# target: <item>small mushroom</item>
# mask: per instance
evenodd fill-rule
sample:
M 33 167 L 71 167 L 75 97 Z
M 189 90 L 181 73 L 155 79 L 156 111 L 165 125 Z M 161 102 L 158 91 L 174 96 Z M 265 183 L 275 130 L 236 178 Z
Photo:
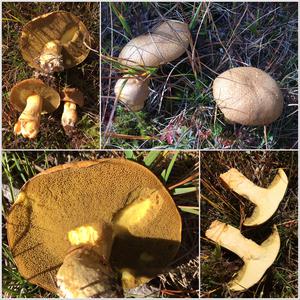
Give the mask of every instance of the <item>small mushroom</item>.
M 47 290 L 67 297 L 71 295 L 83 297 L 89 297 L 93 295 L 114 295 L 119 294 L 116 282 L 116 275 L 120 273 L 123 288 L 132 288 L 148 281 L 157 275 L 165 271 L 177 252 L 181 241 L 181 219 L 173 200 L 158 178 L 146 168 L 136 163 L 122 159 L 103 159 L 96 161 L 88 161 L 76 162 L 55 167 L 47 170 L 30 179 L 22 188 L 8 216 L 7 227 L 8 242 L 17 266 L 21 274 L 32 283 L 39 285 Z
M 243 291 L 248 289 L 258 282 L 263 276 L 266 271 L 274 262 L 280 249 L 280 236 L 275 225 L 272 233 L 260 246 L 253 241 L 244 237 L 238 229 L 230 225 L 221 222 L 217 220 L 212 222 L 209 228 L 205 233 L 206 237 L 217 243 L 219 245 L 235 253 L 243 260 L 244 264 L 235 277 L 228 284 L 230 290 L 235 291 Z
M 78 17 L 69 12 L 62 11 L 58 11 L 42 15 L 35 18 L 26 24 L 23 29 L 20 39 L 20 49 L 23 57 L 31 67 L 43 72 L 48 73 L 58 72 L 70 68 L 79 64 L 88 56 L 91 42 L 90 43 L 91 38 L 85 26 Z
M 128 75 L 118 80 L 115 86 L 114 90 L 116 97 L 130 107 L 131 110 L 135 112 L 140 110 L 144 107 L 144 103 L 147 98 L 149 94 L 149 90 L 148 88 L 149 84 L 149 80 L 141 77 L 134 77 Z
M 14 127 L 14 131 L 16 135 L 22 134 L 26 138 L 32 139 L 36 137 L 39 131 L 41 114 L 44 114 L 52 112 L 57 109 L 60 103 L 60 97 L 58 93 L 52 88 L 47 85 L 42 81 L 38 79 L 31 78 L 31 79 L 24 80 L 16 84 L 11 91 L 10 96 L 10 103 L 20 112 L 22 112 L 17 122 Z
M 174 60 L 181 56 L 187 49 L 191 40 L 191 34 L 187 24 L 176 20 L 167 20 L 155 28 L 152 33 L 144 34 L 133 39 L 126 44 L 119 55 L 119 62 L 125 66 L 134 67 L 157 67 L 160 65 L 165 64 Z M 123 94 L 127 96 L 119 99 L 126 103 L 133 111 L 141 110 L 149 93 L 148 88 L 148 78 L 143 80 L 142 81 L 141 75 L 123 86 L 120 96 Z M 123 85 L 124 78 L 122 78 L 117 81 L 115 91 L 116 96 L 120 89 L 119 87 Z
M 251 216 L 245 219 L 242 225 L 249 226 L 256 226 L 261 224 L 267 221 L 274 214 L 283 198 L 285 194 L 287 187 L 288 183 L 288 179 L 283 169 L 279 169 L 277 174 L 272 182 L 268 188 L 262 188 L 256 185 L 248 179 L 235 168 L 231 168 L 229 171 L 220 175 L 221 179 L 235 192 L 255 204 L 255 208 Z
M 64 110 L 62 116 L 61 122 L 63 127 L 65 128 L 68 126 L 74 127 L 78 119 L 78 113 L 77 115 L 76 105 L 80 106 L 81 108 L 84 104 L 84 96 L 80 90 L 76 88 L 64 88 L 63 90 L 63 94 L 64 96 L 62 100 L 65 102 L 64 105 Z
M 274 79 L 265 72 L 259 69 L 251 67 L 237 67 L 226 71 L 218 76 L 213 83 L 213 95 L 217 105 L 223 113 L 226 120 L 231 123 L 237 123 L 252 126 L 267 125 L 273 122 L 280 117 L 283 109 L 283 96 L 279 87 Z

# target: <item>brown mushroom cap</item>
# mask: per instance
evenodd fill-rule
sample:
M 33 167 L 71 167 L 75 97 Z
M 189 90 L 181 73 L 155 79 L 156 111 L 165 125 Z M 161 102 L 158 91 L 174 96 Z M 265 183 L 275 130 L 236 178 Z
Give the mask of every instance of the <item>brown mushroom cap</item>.
M 52 168 L 41 173 L 30 180 L 23 186 L 8 216 L 7 227 L 8 241 L 15 261 L 21 274 L 31 282 L 40 286 L 52 292 L 57 292 L 55 281 L 57 271 L 70 247 L 67 237 L 69 231 L 84 225 L 96 223 L 101 220 L 110 224 L 115 223 L 118 227 L 118 232 L 113 245 L 111 260 L 111 266 L 120 269 L 131 269 L 138 283 L 139 278 L 154 276 L 162 271 L 174 257 L 179 247 L 181 239 L 181 219 L 175 204 L 166 189 L 154 174 L 144 167 L 136 163 L 122 159 L 103 159 L 96 161 L 86 161 L 67 164 Z M 142 206 L 146 203 L 149 210 L 134 213 L 135 208 L 130 205 L 136 201 Z M 130 214 L 130 219 L 126 223 L 126 214 Z
M 30 95 L 38 94 L 43 100 L 42 114 L 50 113 L 57 109 L 60 104 L 60 97 L 59 93 L 52 88 L 47 85 L 42 81 L 38 79 L 30 78 L 17 83 L 12 89 L 10 95 L 10 101 L 13 106 L 20 112 L 21 112 L 25 109 L 27 100 Z
M 64 88 L 63 91 L 64 98 L 62 100 L 66 102 L 70 102 L 75 104 L 81 107 L 84 105 L 84 96 L 83 94 L 79 89 L 75 88 Z
M 173 61 L 182 55 L 186 50 L 189 45 L 191 37 L 187 24 L 176 21 L 170 20 L 163 23 L 156 28 L 153 33 L 141 35 L 133 39 L 126 44 L 119 55 L 119 59 L 122 64 L 129 66 L 134 66 L 139 65 L 147 67 L 153 67 Z
M 135 77 L 131 78 L 129 75 L 122 78 L 117 81 L 114 90 L 115 94 L 118 98 L 120 100 L 125 103 L 130 107 L 132 111 L 137 111 L 141 110 L 144 106 L 145 101 L 149 94 L 149 79 L 139 78 Z
M 45 46 L 48 42 L 56 40 L 60 41 L 62 48 L 63 64 L 65 69 L 70 68 L 82 62 L 88 55 L 90 50 L 82 43 L 85 42 L 90 47 L 91 41 L 90 43 L 91 38 L 85 26 L 78 17 L 69 12 L 61 11 L 52 12 L 35 18 L 26 24 L 23 28 L 20 40 L 20 48 L 22 56 L 28 63 L 32 67 L 36 69 L 41 70 L 36 60 L 41 54 Z
M 276 120 L 281 115 L 283 108 L 283 96 L 275 80 L 265 72 L 259 69 L 251 67 L 238 67 L 226 71 L 218 76 L 214 81 L 213 86 L 213 95 L 217 105 L 223 113 L 226 119 L 233 123 L 256 126 L 269 124 Z

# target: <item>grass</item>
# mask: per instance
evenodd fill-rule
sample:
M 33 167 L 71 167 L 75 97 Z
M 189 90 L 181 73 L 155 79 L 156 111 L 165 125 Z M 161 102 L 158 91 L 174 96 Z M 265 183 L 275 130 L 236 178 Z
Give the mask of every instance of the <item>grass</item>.
M 138 297 L 145 297 L 151 295 L 157 297 L 197 297 L 199 290 L 199 263 L 198 258 L 199 250 L 198 246 L 199 210 L 197 198 L 198 191 L 199 158 L 197 152 L 153 151 L 148 152 L 128 150 L 124 151 L 67 151 L 53 152 L 49 151 L 25 152 L 4 152 L 2 164 L 3 170 L 3 180 L 2 231 L 2 277 L 3 297 L 41 298 L 56 297 L 43 289 L 31 284 L 22 277 L 18 271 L 8 246 L 5 226 L 7 214 L 12 206 L 16 195 L 24 183 L 35 175 L 48 168 L 61 164 L 74 161 L 112 157 L 123 157 L 137 162 L 152 170 L 168 189 L 174 200 L 181 215 L 183 224 L 182 243 L 179 251 L 167 274 L 163 274 L 153 280 L 148 284 L 135 290 L 129 290 L 127 296 Z
M 3 85 L 2 90 L 3 94 L 2 109 L 2 144 L 4 149 L 58 149 L 99 148 L 99 108 L 98 106 L 99 92 L 99 3 L 35 3 L 7 2 L 2 4 L 2 71 Z M 18 47 L 18 40 L 22 30 L 23 25 L 35 17 L 55 10 L 61 10 L 70 11 L 81 19 L 86 26 L 92 37 L 92 48 L 94 49 L 83 63 L 75 67 L 60 73 L 55 73 L 55 81 L 54 85 L 57 90 L 62 90 L 67 85 L 79 88 L 85 96 L 85 102 L 84 107 L 79 109 L 79 121 L 72 132 L 65 133 L 60 123 L 61 116 L 63 111 L 63 104 L 53 113 L 42 117 L 40 132 L 35 140 L 31 141 L 13 134 L 13 127 L 17 120 L 20 114 L 12 106 L 9 102 L 9 92 L 17 82 L 33 77 L 33 71 L 23 59 Z
M 298 116 L 297 109 L 298 87 L 297 83 L 298 47 L 297 28 L 298 10 L 297 3 L 272 3 L 268 2 L 258 3 L 206 3 L 202 2 L 170 3 L 145 2 L 141 3 L 121 2 L 123 3 L 103 3 L 101 7 L 102 41 L 101 49 L 102 57 L 102 118 L 103 146 L 107 148 L 143 148 L 210 149 L 297 148 Z M 142 112 L 136 113 L 130 111 L 121 104 L 117 103 L 113 90 L 116 80 L 120 78 L 123 71 L 117 60 L 118 55 L 126 43 L 132 38 L 149 31 L 154 25 L 165 19 L 175 19 L 188 22 L 193 38 L 193 48 L 177 60 L 159 68 L 151 71 L 150 95 Z M 239 66 L 253 66 L 266 71 L 278 82 L 285 99 L 284 112 L 278 120 L 267 127 L 265 132 L 263 127 L 250 127 L 239 125 L 230 125 L 225 122 L 221 112 L 217 110 L 212 95 L 211 86 L 215 77 L 227 69 Z M 136 70 L 131 70 L 135 74 L 140 73 Z
M 297 298 L 298 294 L 298 215 L 298 190 L 297 186 L 298 180 L 298 161 L 297 152 L 292 151 L 286 152 L 263 151 L 231 152 L 202 152 L 201 159 L 201 212 L 200 225 L 201 231 L 200 236 L 201 286 L 200 297 L 212 297 L 263 298 Z M 243 264 L 240 258 L 231 252 L 215 244 L 205 237 L 205 232 L 213 221 L 217 219 L 238 228 L 241 228 L 241 219 L 250 213 L 253 206 L 249 201 L 229 190 L 218 176 L 232 167 L 236 168 L 257 185 L 266 187 L 270 184 L 280 167 L 286 172 L 289 182 L 286 194 L 274 216 L 266 223 L 256 228 L 242 228 L 242 234 L 260 244 L 271 234 L 272 225 L 276 224 L 280 235 L 281 243 L 280 251 L 275 262 L 265 274 L 259 283 L 244 292 L 236 293 L 230 292 L 226 285 Z

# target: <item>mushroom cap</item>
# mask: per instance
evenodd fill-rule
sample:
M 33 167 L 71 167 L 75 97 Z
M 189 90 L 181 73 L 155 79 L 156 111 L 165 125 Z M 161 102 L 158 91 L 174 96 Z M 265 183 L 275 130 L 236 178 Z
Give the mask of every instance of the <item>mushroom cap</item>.
M 147 67 L 154 67 L 173 61 L 182 55 L 186 50 L 191 39 L 191 35 L 189 30 L 187 24 L 178 21 L 170 20 L 161 24 L 151 33 L 141 35 L 133 39 L 126 44 L 119 55 L 119 61 L 123 64 L 129 66 L 134 66 L 139 65 Z
M 50 113 L 56 110 L 60 104 L 60 96 L 58 92 L 57 92 L 51 87 L 47 85 L 42 81 L 38 79 L 30 78 L 17 83 L 12 89 L 10 95 L 10 101 L 13 106 L 20 112 L 21 112 L 25 109 L 27 100 L 28 97 L 37 93 L 43 100 L 42 114 Z
M 57 11 L 39 16 L 28 22 L 23 28 L 19 43 L 22 56 L 27 63 L 32 67 L 41 71 L 42 71 L 35 59 L 39 58 L 45 46 L 48 42 L 57 40 L 61 42 L 62 49 L 63 63 L 65 69 L 70 68 L 79 64 L 88 56 L 90 50 L 82 43 L 85 42 L 90 48 L 91 44 L 91 40 L 90 35 L 84 24 L 80 20 L 78 17 L 69 12 L 61 11 Z
M 67 237 L 69 231 L 84 225 L 96 223 L 101 220 L 116 227 L 116 235 L 110 260 L 112 267 L 119 269 L 130 269 L 137 282 L 145 277 L 150 278 L 162 272 L 174 257 L 180 245 L 181 239 L 181 219 L 174 202 L 168 192 L 163 185 L 153 173 L 139 164 L 123 159 L 103 159 L 95 161 L 84 161 L 61 165 L 47 170 L 30 179 L 22 188 L 8 216 L 7 225 L 8 242 L 15 261 L 21 274 L 28 280 L 52 292 L 58 292 L 53 279 L 70 247 Z M 136 200 L 139 205 L 133 206 Z
M 268 125 L 277 119 L 281 115 L 283 108 L 283 96 L 279 87 L 274 79 L 265 72 L 259 69 L 251 67 L 238 67 L 226 71 L 218 76 L 213 83 L 213 95 L 217 105 L 223 113 L 225 118 L 230 122 L 253 126 L 264 125 Z
M 64 98 L 62 100 L 66 102 L 70 102 L 75 104 L 81 107 L 84 105 L 84 96 L 82 92 L 79 89 L 75 88 L 71 88 L 67 87 L 63 89 Z
M 140 78 L 134 77 L 130 78 L 130 76 L 124 76 L 127 78 L 122 78 L 117 81 L 114 90 L 115 94 L 118 98 L 120 100 L 126 104 L 130 107 L 132 111 L 137 111 L 141 110 L 144 106 L 145 101 L 149 94 L 149 89 L 148 87 L 149 83 L 149 79 Z

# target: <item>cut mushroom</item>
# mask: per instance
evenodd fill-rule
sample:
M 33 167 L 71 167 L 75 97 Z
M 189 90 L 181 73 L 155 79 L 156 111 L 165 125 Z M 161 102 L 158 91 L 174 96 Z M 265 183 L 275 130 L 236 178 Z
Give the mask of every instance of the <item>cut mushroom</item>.
M 268 188 L 262 188 L 256 185 L 248 179 L 236 169 L 232 168 L 227 172 L 220 175 L 221 178 L 233 191 L 252 202 L 256 206 L 251 216 L 245 219 L 243 225 L 248 226 L 256 226 L 261 224 L 267 221 L 274 214 L 283 198 L 287 188 L 288 183 L 288 179 L 283 169 L 279 169 L 277 174 L 272 182 Z
M 278 254 L 280 247 L 280 237 L 275 225 L 272 233 L 260 246 L 251 240 L 244 237 L 238 229 L 217 220 L 215 220 L 206 232 L 206 237 L 217 243 L 219 245 L 235 253 L 243 260 L 244 264 L 242 268 L 234 278 L 228 285 L 231 291 L 244 291 L 260 281 L 266 271 L 274 262 Z
M 136 37 L 126 44 L 119 55 L 119 62 L 125 66 L 134 67 L 158 67 L 158 66 L 172 61 L 176 59 L 186 52 L 191 40 L 191 34 L 187 24 L 185 23 L 174 20 L 167 20 L 155 28 L 153 32 Z M 148 78 L 143 80 L 140 75 L 137 79 L 129 79 L 127 84 L 123 86 L 122 93 L 125 95 L 123 99 L 119 98 L 135 111 L 142 109 L 145 101 L 149 93 L 148 88 Z M 124 80 L 125 79 L 121 79 L 117 81 L 115 89 L 116 97 Z
M 63 91 L 64 99 L 63 97 L 64 105 L 64 109 L 61 120 L 63 128 L 67 128 L 67 126 L 74 127 L 78 119 L 78 113 L 77 115 L 76 105 L 80 106 L 81 108 L 84 104 L 84 97 L 80 90 L 76 88 L 65 88 Z
M 123 288 L 132 288 L 148 281 L 165 270 L 176 254 L 181 242 L 181 218 L 171 197 L 159 180 L 146 168 L 136 163 L 122 159 L 103 159 L 98 161 L 77 162 L 55 167 L 41 173 L 30 180 L 23 186 L 8 216 L 7 229 L 9 245 L 20 273 L 31 282 L 40 286 L 49 291 L 65 296 L 75 295 L 84 297 L 94 295 L 117 295 L 114 273 L 121 274 Z M 56 277 L 59 290 L 55 283 Z
M 29 65 L 34 68 L 46 73 L 51 73 L 61 71 L 72 67 L 82 62 L 89 55 L 90 42 L 91 38 L 85 26 L 80 20 L 80 19 L 69 12 L 61 11 L 57 11 L 40 16 L 35 18 L 26 24 L 23 29 L 20 40 L 20 47 L 22 56 Z
M 148 88 L 149 84 L 149 80 L 140 77 L 124 76 L 124 78 L 119 79 L 116 84 L 114 90 L 116 97 L 127 105 L 131 110 L 136 112 L 140 110 L 144 107 L 144 103 L 147 98 L 149 94 L 149 90 Z
M 58 93 L 52 88 L 46 85 L 43 81 L 36 79 L 31 78 L 31 79 L 24 80 L 16 84 L 11 91 L 10 96 L 10 101 L 13 106 L 20 112 L 22 112 L 17 122 L 14 127 L 14 131 L 16 135 L 22 134 L 26 138 L 32 139 L 36 137 L 39 131 L 41 114 L 44 114 L 52 112 L 57 109 L 60 103 L 60 97 Z
M 217 105 L 223 113 L 226 120 L 232 123 L 237 123 L 250 126 L 267 125 L 273 122 L 280 117 L 283 109 L 283 96 L 279 87 L 274 79 L 265 72 L 259 69 L 251 67 L 238 67 L 226 71 L 218 76 L 213 83 L 213 95 Z

